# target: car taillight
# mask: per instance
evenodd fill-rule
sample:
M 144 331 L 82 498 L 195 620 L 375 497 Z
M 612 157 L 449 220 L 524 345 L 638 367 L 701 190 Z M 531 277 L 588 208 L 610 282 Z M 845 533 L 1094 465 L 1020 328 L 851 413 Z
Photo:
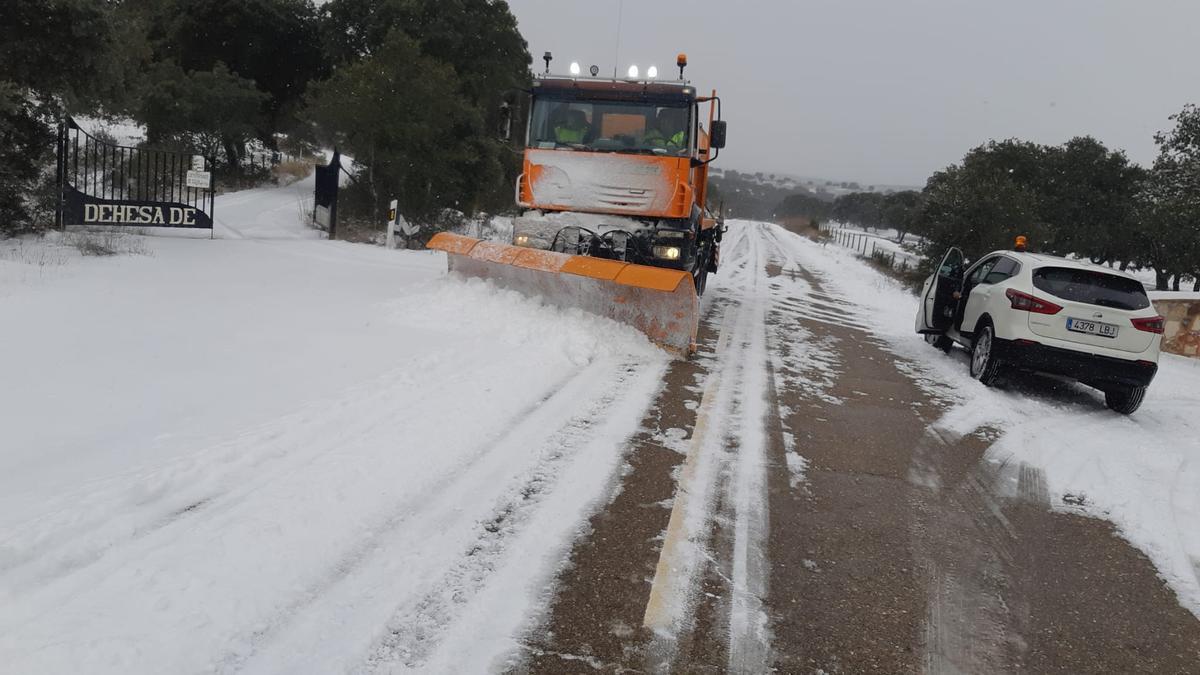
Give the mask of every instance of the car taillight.
M 1158 334 L 1162 334 L 1164 330 L 1165 321 L 1164 317 L 1156 316 L 1157 317 L 1139 318 L 1130 319 L 1133 325 L 1137 330 Z
M 1053 303 L 1013 289 L 1007 289 L 1006 295 L 1010 301 L 1012 309 L 1034 313 L 1051 315 L 1056 314 L 1062 310 L 1062 307 Z

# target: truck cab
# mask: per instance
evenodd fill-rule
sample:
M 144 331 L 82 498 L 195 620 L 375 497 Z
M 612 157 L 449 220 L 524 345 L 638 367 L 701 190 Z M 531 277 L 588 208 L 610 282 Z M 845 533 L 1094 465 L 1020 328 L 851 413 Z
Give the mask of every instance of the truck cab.
M 522 212 L 514 222 L 514 245 L 691 271 L 698 292 L 702 292 L 707 274 L 718 267 L 721 220 L 706 207 L 708 167 L 724 144 L 725 128 L 716 94 L 701 97 L 687 80 L 665 81 L 638 79 L 632 72 L 628 79 L 544 75 L 533 80 L 524 144 L 523 167 L 516 188 L 516 201 Z M 680 55 L 681 74 L 687 59 Z

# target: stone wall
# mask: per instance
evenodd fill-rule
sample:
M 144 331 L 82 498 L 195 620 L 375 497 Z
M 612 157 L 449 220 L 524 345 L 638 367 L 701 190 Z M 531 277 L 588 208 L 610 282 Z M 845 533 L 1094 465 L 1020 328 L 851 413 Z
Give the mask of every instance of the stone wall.
M 1153 303 L 1158 312 L 1166 319 L 1162 349 L 1167 352 L 1200 359 L 1200 299 L 1178 300 L 1154 299 Z

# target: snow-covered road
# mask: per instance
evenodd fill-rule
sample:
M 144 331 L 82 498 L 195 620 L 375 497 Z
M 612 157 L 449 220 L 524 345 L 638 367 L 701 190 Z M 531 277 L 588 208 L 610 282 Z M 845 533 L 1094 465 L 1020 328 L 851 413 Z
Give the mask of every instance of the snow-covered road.
M 779 531 L 808 500 L 806 451 L 822 456 L 828 484 L 859 500 L 840 472 L 878 479 L 862 457 L 846 460 L 803 439 L 855 439 L 862 428 L 829 429 L 830 410 L 871 427 L 878 457 L 898 466 L 896 512 L 932 499 L 922 481 L 903 478 L 913 446 L 889 447 L 888 415 L 950 444 L 969 437 L 989 442 L 983 462 L 1015 496 L 1023 476 L 1038 475 L 1053 509 L 1107 518 L 1150 559 L 1187 609 L 1200 615 L 1200 425 L 1200 364 L 1168 355 L 1142 411 L 1131 418 L 1115 416 L 1087 389 L 1029 380 L 990 390 L 969 379 L 962 355 L 943 356 L 910 332 L 916 298 L 851 254 L 763 223 L 731 222 L 722 269 L 704 300 L 707 341 L 698 360 L 673 364 L 634 330 L 575 311 L 559 310 L 480 282 L 448 278 L 443 255 L 325 241 L 299 221 L 312 181 L 227 195 L 217 199 L 217 239 L 144 237 L 145 254 L 85 259 L 54 240 L 0 249 L 0 351 L 5 360 L 0 399 L 0 673 L 501 671 L 532 652 L 530 630 L 542 631 L 573 546 L 625 487 L 631 453 L 661 452 L 680 493 L 629 507 L 630 519 L 663 517 L 648 535 L 640 530 L 620 553 L 636 563 L 617 580 L 632 609 L 627 620 L 593 617 L 604 639 L 632 635 L 643 621 L 667 642 L 690 629 L 694 610 L 715 632 L 689 662 L 704 666 L 714 643 L 726 668 L 750 672 L 770 665 L 786 637 L 778 607 L 794 579 L 776 576 L 780 538 L 814 575 L 821 565 L 796 548 L 832 534 Z M 881 395 L 862 374 L 874 368 L 896 381 Z M 613 574 L 599 568 L 583 572 L 584 595 Z M 647 423 L 693 417 L 648 434 Z M 857 518 L 881 489 L 870 482 Z M 901 530 L 905 547 L 927 541 Z M 929 401 L 898 400 L 901 389 Z M 626 525 L 612 518 L 616 543 Z
M 312 240 L 289 219 L 287 188 L 264 200 L 229 194 L 216 205 L 230 232 L 288 240 L 145 238 L 150 254 L 97 260 L 69 257 L 57 270 L 27 281 L 0 299 L 6 367 L 0 402 L 6 432 L 0 459 L 0 665 L 2 672 L 326 672 L 353 669 L 480 672 L 505 655 L 577 529 L 620 465 L 624 444 L 659 386 L 667 358 L 635 331 L 581 313 L 560 311 L 480 283 L 445 279 L 445 257 Z

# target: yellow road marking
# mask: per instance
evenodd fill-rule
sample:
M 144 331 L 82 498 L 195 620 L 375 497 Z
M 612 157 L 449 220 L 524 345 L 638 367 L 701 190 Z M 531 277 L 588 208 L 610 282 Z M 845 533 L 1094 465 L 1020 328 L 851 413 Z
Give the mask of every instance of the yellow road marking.
M 675 597 L 679 584 L 674 575 L 683 566 L 680 560 L 681 546 L 685 537 L 685 523 L 692 483 L 695 479 L 696 468 L 708 433 L 712 406 L 722 380 L 722 368 L 716 368 L 711 374 L 704 390 L 698 410 L 691 443 L 678 480 L 671 513 L 644 616 L 643 625 L 657 632 L 671 630 L 673 616 L 670 609 L 678 604 Z M 729 340 L 728 308 L 721 322 L 721 330 L 716 350 L 717 358 L 724 358 Z

